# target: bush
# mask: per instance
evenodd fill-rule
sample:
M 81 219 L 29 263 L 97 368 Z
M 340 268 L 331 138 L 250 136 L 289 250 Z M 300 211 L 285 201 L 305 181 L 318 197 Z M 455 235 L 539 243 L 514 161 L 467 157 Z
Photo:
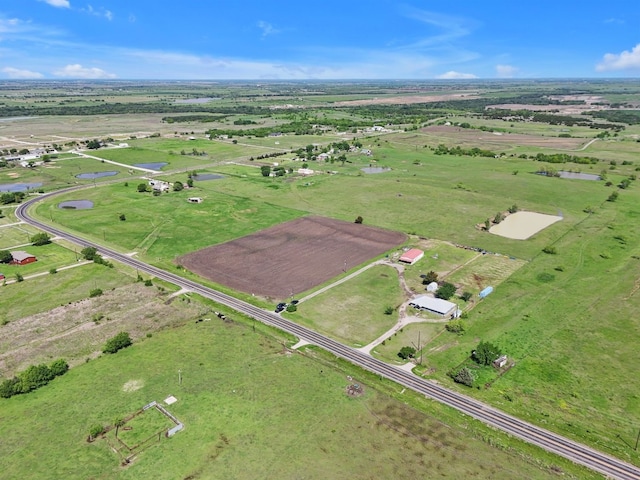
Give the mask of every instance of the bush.
M 545 246 L 542 251 L 547 254 L 557 254 L 557 251 L 555 247 L 553 246 Z
M 17 282 L 21 282 L 24 281 L 24 278 L 22 274 L 18 273 L 15 274 L 15 279 Z
M 462 320 L 458 319 L 448 322 L 445 326 L 446 330 L 450 332 L 455 333 L 458 335 L 462 335 L 465 333 L 466 329 L 466 323 Z
M 390 315 L 394 312 L 394 308 L 391 306 L 387 306 L 386 308 L 385 306 L 384 313 L 386 315 Z
M 413 358 L 416 352 L 416 348 L 409 346 L 406 346 L 402 347 L 397 355 L 402 359 L 407 360 L 405 359 Z
M 152 280 L 148 279 L 144 281 L 144 285 L 147 286 L 151 286 L 153 285 Z
M 614 202 L 618 199 L 619 195 L 617 191 L 615 191 L 611 193 L 607 199 L 608 202 Z
M 7 398 L 16 395 L 30 392 L 45 385 L 57 376 L 62 375 L 68 371 L 68 364 L 62 359 L 54 361 L 50 366 L 43 364 L 30 366 L 24 371 L 15 376 L 0 383 L 0 397 Z
M 40 233 L 33 235 L 30 239 L 31 243 L 35 246 L 42 246 L 51 243 L 51 239 L 49 235 L 48 234 L 43 232 L 44 233 Z
M 290 304 L 286 307 L 286 311 L 290 313 L 296 312 L 297 310 L 297 306 L 294 304 Z
M 91 427 L 89 431 L 89 435 L 91 439 L 95 438 L 102 434 L 105 430 L 104 426 L 96 424 Z
M 115 353 L 120 350 L 129 346 L 132 344 L 132 340 L 127 332 L 121 332 L 109 340 L 108 340 L 103 349 L 103 353 L 107 353 L 111 354 Z
M 465 291 L 460 297 L 463 301 L 468 302 L 473 296 L 473 294 L 471 292 L 467 291 Z
M 103 292 L 101 289 L 97 288 L 90 290 L 89 297 L 92 298 L 100 296 L 104 293 Z
M 49 271 L 50 274 L 55 274 L 57 273 L 57 269 L 55 268 L 51 268 Z
M 481 341 L 476 348 L 472 353 L 472 359 L 477 363 L 481 365 L 491 365 L 493 361 L 497 359 L 501 354 L 501 350 L 496 346 L 488 342 Z
M 97 254 L 97 249 L 94 247 L 85 247 L 80 252 L 84 259 L 89 260 L 94 260 Z
M 363 218 L 360 216 L 359 216 L 355 219 L 354 223 L 358 224 L 362 224 L 363 222 Z
M 446 300 L 450 299 L 451 297 L 455 295 L 456 289 L 455 285 L 447 282 L 443 282 L 440 286 L 436 292 L 435 297 Z
M 471 370 L 466 367 L 464 367 L 453 376 L 453 380 L 457 383 L 459 383 L 469 387 L 472 387 L 475 380 L 475 376 Z
M 51 371 L 51 372 L 54 376 L 60 376 L 64 374 L 69 370 L 69 366 L 67 362 L 63 359 L 59 359 L 55 361 L 49 367 Z

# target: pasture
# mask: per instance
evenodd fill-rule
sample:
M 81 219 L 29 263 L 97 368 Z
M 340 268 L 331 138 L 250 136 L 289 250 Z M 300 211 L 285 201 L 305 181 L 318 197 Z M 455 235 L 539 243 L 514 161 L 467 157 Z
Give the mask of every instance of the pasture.
M 14 420 L 0 423 L 0 454 L 3 459 L 3 479 L 19 479 L 61 477 L 72 480 L 99 474 L 113 478 L 133 479 L 142 478 L 294 478 L 304 471 L 305 478 L 330 478 L 411 477 L 429 472 L 448 477 L 472 476 L 476 478 L 555 478 L 550 466 L 586 479 L 596 477 L 565 462 L 547 457 L 542 461 L 532 459 L 533 451 L 516 453 L 519 443 L 470 422 L 463 427 L 449 427 L 433 417 L 388 396 L 366 383 L 364 395 L 353 399 L 344 392 L 350 382 L 362 382 L 356 369 L 337 370 L 306 355 L 285 353 L 277 340 L 251 331 L 250 327 L 214 320 L 159 332 L 114 355 L 102 356 L 76 368 L 33 393 L 2 400 L 2 414 Z M 128 467 L 121 467 L 119 458 L 102 439 L 87 443 L 88 430 L 95 424 L 110 425 L 114 419 L 124 417 L 154 399 L 163 400 L 170 393 L 178 399 L 169 409 L 186 427 L 172 438 L 165 438 L 139 453 Z M 405 401 L 416 402 L 448 419 L 452 414 L 441 407 L 406 393 L 402 396 Z M 183 377 L 181 386 L 178 382 L 178 369 Z

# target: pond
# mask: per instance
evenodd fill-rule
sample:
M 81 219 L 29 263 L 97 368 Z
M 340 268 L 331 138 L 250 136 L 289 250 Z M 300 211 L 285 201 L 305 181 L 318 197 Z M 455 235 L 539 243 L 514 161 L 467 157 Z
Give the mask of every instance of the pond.
M 75 177 L 79 179 L 93 179 L 117 175 L 119 173 L 116 171 L 105 171 L 101 172 L 98 172 L 84 173 L 76 175 Z
M 367 174 L 376 174 L 386 172 L 391 170 L 391 168 L 383 167 L 365 167 L 360 169 Z
M 134 167 L 143 168 L 147 168 L 150 170 L 162 170 L 162 168 L 166 165 L 170 165 L 166 162 L 152 162 L 148 163 L 134 163 L 133 165 Z
M 169 164 L 166 162 L 151 162 L 149 163 L 140 163 L 134 164 L 135 167 L 144 168 L 154 170 L 160 170 L 165 166 Z
M 224 176 L 216 174 L 200 174 L 196 175 L 193 175 L 192 178 L 195 182 L 196 181 L 215 180 L 224 178 Z
M 0 192 L 21 192 L 40 187 L 44 184 L 40 182 L 38 183 L 26 183 L 4 184 L 0 184 Z
M 93 208 L 94 204 L 92 201 L 86 200 L 72 200 L 68 201 L 65 201 L 58 204 L 58 208 L 65 209 L 89 209 Z
M 594 174 L 581 173 L 575 172 L 559 171 L 559 176 L 562 178 L 576 179 L 585 180 L 597 181 L 601 180 L 601 176 Z

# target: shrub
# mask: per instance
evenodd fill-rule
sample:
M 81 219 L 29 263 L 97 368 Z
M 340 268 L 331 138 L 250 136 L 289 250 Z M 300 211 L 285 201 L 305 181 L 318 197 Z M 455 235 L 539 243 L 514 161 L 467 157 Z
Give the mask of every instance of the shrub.
M 104 293 L 103 292 L 101 289 L 97 288 L 90 290 L 89 297 L 92 298 L 100 296 Z
M 129 346 L 132 344 L 132 340 L 127 332 L 120 332 L 115 336 L 108 340 L 103 349 L 103 353 L 107 353 L 111 354 L 115 353 L 120 350 Z
M 488 342 L 481 341 L 476 348 L 472 353 L 472 359 L 477 363 L 481 365 L 489 365 L 501 355 L 501 350 L 496 346 Z
M 453 380 L 457 383 L 459 383 L 469 387 L 472 387 L 475 380 L 475 376 L 471 370 L 466 367 L 464 367 L 453 376 Z
M 105 429 L 102 425 L 100 425 L 96 424 L 91 427 L 89 431 L 89 435 L 91 439 L 93 439 L 104 433 Z
M 21 282 L 24 281 L 24 278 L 22 274 L 18 273 L 16 273 L 15 276 L 15 278 L 17 282 Z
M 152 280 L 148 279 L 144 281 L 144 285 L 147 286 L 151 286 L 153 285 Z
M 611 193 L 607 199 L 608 202 L 614 202 L 618 199 L 619 195 L 617 191 L 615 191 Z
M 355 219 L 354 223 L 358 224 L 362 224 L 363 222 L 363 218 L 360 216 L 359 216 Z
M 547 254 L 557 254 L 557 251 L 555 247 L 553 246 L 545 246 L 542 251 Z
M 386 306 L 384 312 L 385 315 L 390 315 L 394 312 L 394 308 L 391 306 Z
M 463 301 L 468 302 L 473 296 L 473 294 L 471 292 L 467 291 L 465 291 L 460 297 Z
M 448 322 L 445 326 L 446 330 L 452 333 L 456 333 L 458 335 L 462 335 L 465 333 L 466 329 L 466 323 L 462 320 L 458 319 Z
M 46 233 L 42 232 L 34 235 L 30 238 L 31 243 L 35 246 L 42 246 L 51 243 L 51 239 L 49 235 Z
M 406 346 L 402 347 L 397 355 L 402 359 L 407 360 L 405 359 L 413 358 L 416 352 L 416 348 L 409 346 Z
M 286 307 L 286 311 L 290 313 L 296 312 L 297 310 L 297 306 L 294 304 L 290 304 Z

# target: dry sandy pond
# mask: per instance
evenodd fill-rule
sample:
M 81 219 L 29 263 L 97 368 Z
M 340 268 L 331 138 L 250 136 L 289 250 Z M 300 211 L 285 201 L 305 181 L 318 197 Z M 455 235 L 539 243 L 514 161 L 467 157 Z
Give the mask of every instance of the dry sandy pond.
M 506 217 L 502 222 L 491 227 L 489 231 L 490 233 L 512 239 L 522 240 L 527 239 L 542 230 L 556 222 L 562 220 L 562 216 L 557 216 L 524 211 L 520 211 Z

